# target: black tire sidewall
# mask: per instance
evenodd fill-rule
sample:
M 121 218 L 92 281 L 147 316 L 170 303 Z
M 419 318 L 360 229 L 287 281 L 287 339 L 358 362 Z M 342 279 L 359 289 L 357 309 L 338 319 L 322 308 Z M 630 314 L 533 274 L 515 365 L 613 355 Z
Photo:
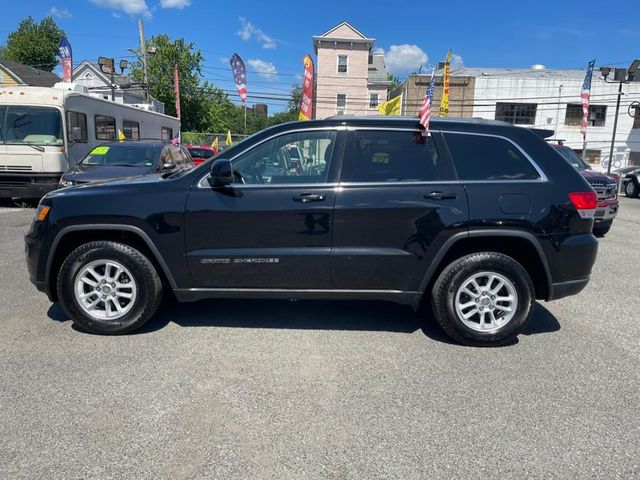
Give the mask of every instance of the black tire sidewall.
M 132 248 L 113 242 L 97 242 L 80 247 L 70 254 L 61 267 L 58 283 L 58 294 L 63 308 L 67 313 L 81 329 L 90 333 L 109 335 L 126 333 L 137 328 L 148 320 L 151 315 L 146 314 L 150 305 L 154 302 L 154 280 L 148 267 L 144 262 L 144 256 Z M 120 263 L 128 269 L 136 283 L 137 293 L 133 308 L 125 315 L 117 320 L 109 321 L 102 321 L 96 320 L 86 314 L 80 306 L 75 296 L 75 281 L 76 277 L 83 267 L 96 260 L 114 260 Z
M 637 184 L 632 179 L 625 184 L 625 193 L 628 197 L 632 197 L 633 198 L 637 197 L 639 192 L 637 191 L 639 190 Z
M 443 304 L 449 328 L 455 332 L 455 337 L 467 344 L 474 345 L 499 345 L 512 340 L 522 331 L 529 319 L 531 313 L 534 295 L 532 282 L 527 272 L 521 265 L 511 258 L 501 254 L 486 253 L 471 255 L 462 258 L 454 265 L 444 291 L 444 298 L 439 299 Z M 518 296 L 518 303 L 516 313 L 512 319 L 503 327 L 497 331 L 489 333 L 479 332 L 468 327 L 458 317 L 455 307 L 455 297 L 460 286 L 471 276 L 482 271 L 499 273 L 511 281 L 515 288 Z

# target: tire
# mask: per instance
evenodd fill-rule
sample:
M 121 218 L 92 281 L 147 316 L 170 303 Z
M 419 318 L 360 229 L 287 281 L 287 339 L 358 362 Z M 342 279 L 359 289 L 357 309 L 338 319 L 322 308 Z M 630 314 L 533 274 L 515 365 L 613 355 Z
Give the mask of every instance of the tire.
M 640 189 L 637 184 L 635 180 L 631 179 L 630 180 L 626 182 L 624 186 L 625 194 L 627 197 L 636 198 L 640 195 Z
M 81 330 L 94 334 L 113 335 L 128 333 L 142 326 L 152 317 L 158 308 L 162 297 L 162 284 L 157 272 L 150 260 L 137 250 L 127 245 L 109 241 L 97 241 L 84 244 L 77 248 L 65 259 L 58 273 L 57 285 L 58 297 L 64 311 Z
M 465 345 L 476 346 L 497 346 L 512 342 L 525 327 L 530 317 L 535 296 L 534 286 L 528 273 L 519 263 L 512 258 L 503 254 L 492 252 L 479 252 L 462 257 L 454 261 L 443 270 L 434 285 L 432 292 L 432 307 L 436 321 L 451 338 Z M 474 279 L 480 290 L 468 283 Z M 474 311 L 476 312 L 465 320 L 462 316 Z M 484 325 L 481 324 L 482 319 L 480 309 L 484 312 Z M 504 286 L 495 291 L 501 281 Z M 491 287 L 485 292 L 487 285 Z M 508 305 L 512 308 L 507 312 Z M 468 285 L 467 291 L 463 288 Z M 467 292 L 475 294 L 470 296 Z M 504 300 L 509 298 L 513 301 Z
M 597 237 L 604 237 L 610 230 L 612 226 L 612 223 L 607 223 L 603 224 L 598 224 L 594 225 L 593 232 L 593 234 Z

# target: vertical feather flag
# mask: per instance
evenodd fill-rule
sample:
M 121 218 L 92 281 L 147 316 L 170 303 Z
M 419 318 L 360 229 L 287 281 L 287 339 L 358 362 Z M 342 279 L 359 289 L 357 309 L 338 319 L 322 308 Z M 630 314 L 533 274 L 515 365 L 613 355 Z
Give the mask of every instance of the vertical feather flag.
M 246 105 L 247 96 L 247 92 L 248 92 L 246 83 L 247 81 L 246 68 L 244 63 L 240 56 L 236 53 L 234 53 L 230 60 L 234 81 L 239 94 L 243 103 Z
M 443 74 L 443 91 L 439 111 L 439 117 L 448 117 L 449 113 L 449 83 L 450 67 L 451 55 L 452 53 L 450 48 L 447 54 L 445 61 L 444 69 Z
M 583 112 L 582 119 L 580 125 L 580 130 L 584 140 L 586 140 L 588 121 L 591 85 L 593 72 L 595 61 L 596 60 L 592 60 L 588 65 L 584 81 L 583 82 L 581 90 L 582 108 Z

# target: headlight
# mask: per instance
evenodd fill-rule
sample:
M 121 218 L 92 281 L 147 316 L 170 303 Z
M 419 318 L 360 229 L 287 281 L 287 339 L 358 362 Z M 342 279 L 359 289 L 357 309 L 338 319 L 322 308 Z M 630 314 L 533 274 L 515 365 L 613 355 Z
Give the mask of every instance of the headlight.
M 66 187 L 73 186 L 75 183 L 73 181 L 66 179 L 63 177 L 62 177 L 59 182 L 59 187 Z
M 36 221 L 43 222 L 47 217 L 49 213 L 51 208 L 49 205 L 45 205 L 41 203 L 37 207 L 36 211 L 35 216 Z

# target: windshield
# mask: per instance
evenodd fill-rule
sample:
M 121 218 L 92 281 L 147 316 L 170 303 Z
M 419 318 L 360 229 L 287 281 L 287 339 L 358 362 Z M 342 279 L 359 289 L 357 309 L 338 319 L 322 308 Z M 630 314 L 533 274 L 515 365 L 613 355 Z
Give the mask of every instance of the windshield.
M 82 159 L 80 163 L 84 165 L 130 166 L 135 167 L 151 167 L 156 164 L 160 147 L 153 145 L 141 145 L 112 144 L 108 145 L 102 145 L 94 148 L 87 156 Z
M 0 109 L 0 142 L 7 144 L 29 144 L 43 146 L 60 146 L 64 144 L 62 130 L 61 114 L 56 108 L 31 106 L 9 106 Z
M 215 154 L 212 150 L 200 148 L 189 148 L 188 150 L 192 157 L 197 158 L 201 158 L 206 159 L 210 158 Z
M 575 168 L 580 171 L 589 169 L 588 167 L 582 159 L 571 149 L 567 147 L 561 147 L 556 150 Z

